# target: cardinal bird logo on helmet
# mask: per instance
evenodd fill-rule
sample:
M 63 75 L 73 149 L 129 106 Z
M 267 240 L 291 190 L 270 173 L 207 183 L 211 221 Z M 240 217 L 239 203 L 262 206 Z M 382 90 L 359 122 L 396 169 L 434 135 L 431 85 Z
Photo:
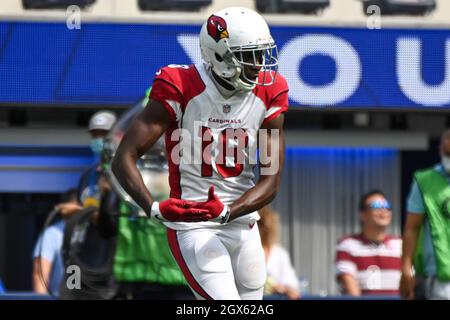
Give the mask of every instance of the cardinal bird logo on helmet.
M 219 16 L 211 15 L 208 19 L 208 23 L 207 28 L 208 34 L 217 42 L 218 42 L 222 39 L 230 37 L 229 36 L 227 29 L 227 25 L 225 20 Z

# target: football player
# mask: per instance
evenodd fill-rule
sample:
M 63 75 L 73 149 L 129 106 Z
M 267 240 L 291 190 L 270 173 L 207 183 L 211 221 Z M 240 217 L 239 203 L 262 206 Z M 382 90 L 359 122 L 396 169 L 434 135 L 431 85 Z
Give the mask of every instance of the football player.
M 222 10 L 210 16 L 200 30 L 200 48 L 204 63 L 199 65 L 170 65 L 157 71 L 148 104 L 134 121 L 120 144 L 113 162 L 113 171 L 123 187 L 151 218 L 160 219 L 168 228 L 168 240 L 173 254 L 193 292 L 200 299 L 261 299 L 266 276 L 264 255 L 256 222 L 260 218 L 256 211 L 272 201 L 278 191 L 284 157 L 284 137 L 283 130 L 284 114 L 288 108 L 288 87 L 286 81 L 277 71 L 277 49 L 267 24 L 259 14 L 246 8 L 232 7 Z M 164 133 L 169 164 L 169 180 L 172 197 L 159 203 L 152 199 L 151 190 L 147 190 L 135 162 Z M 260 175 L 255 185 L 251 150 L 256 150 L 256 146 L 267 150 L 267 155 L 260 155 Z M 266 131 L 265 139 L 258 133 Z

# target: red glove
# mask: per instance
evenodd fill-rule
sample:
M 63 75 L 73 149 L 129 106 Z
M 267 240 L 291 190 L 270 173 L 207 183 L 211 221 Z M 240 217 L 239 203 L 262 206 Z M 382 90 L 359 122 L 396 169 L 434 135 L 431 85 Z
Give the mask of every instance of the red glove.
M 200 204 L 196 202 L 173 198 L 170 198 L 166 200 L 159 203 L 158 201 L 153 202 L 151 210 L 151 218 L 155 218 L 161 221 L 182 222 L 190 222 L 207 221 L 209 217 L 208 210 L 196 207 Z
M 230 213 L 230 208 L 222 203 L 214 192 L 214 187 L 215 186 L 211 185 L 208 192 L 208 198 L 206 202 L 202 202 L 198 203 L 195 207 L 201 209 L 205 209 L 210 213 L 206 215 L 209 219 L 209 221 L 218 222 L 222 224 L 227 223 L 229 219 Z

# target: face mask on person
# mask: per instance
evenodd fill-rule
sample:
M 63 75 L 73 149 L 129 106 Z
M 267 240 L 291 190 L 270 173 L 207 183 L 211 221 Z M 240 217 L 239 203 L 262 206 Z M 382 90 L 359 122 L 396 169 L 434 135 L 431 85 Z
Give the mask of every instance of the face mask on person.
M 441 162 L 443 166 L 446 171 L 446 172 L 450 173 L 450 157 L 444 156 L 441 157 Z
M 99 154 L 103 151 L 104 143 L 104 138 L 93 138 L 95 139 L 91 139 L 90 145 L 91 149 L 95 154 Z

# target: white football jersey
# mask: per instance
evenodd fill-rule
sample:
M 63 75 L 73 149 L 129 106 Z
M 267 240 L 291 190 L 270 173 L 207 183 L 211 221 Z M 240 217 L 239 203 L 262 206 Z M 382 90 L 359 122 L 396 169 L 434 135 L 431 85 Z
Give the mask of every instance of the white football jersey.
M 275 83 L 268 87 L 257 86 L 252 91 L 236 93 L 227 99 L 218 91 L 210 72 L 204 64 L 198 65 L 170 65 L 159 70 L 156 74 L 150 98 L 160 102 L 168 110 L 172 123 L 171 127 L 167 130 L 165 139 L 169 165 L 169 180 L 172 197 L 196 201 L 207 201 L 209 186 L 214 185 L 216 194 L 224 204 L 229 205 L 254 186 L 254 174 L 253 169 L 256 163 L 256 152 L 258 131 L 264 122 L 275 118 L 288 109 L 288 87 L 284 78 L 278 73 Z M 170 228 L 177 229 L 195 228 L 216 225 L 212 222 L 200 222 L 198 223 L 166 223 Z M 238 219 L 258 220 L 259 215 L 255 212 Z

